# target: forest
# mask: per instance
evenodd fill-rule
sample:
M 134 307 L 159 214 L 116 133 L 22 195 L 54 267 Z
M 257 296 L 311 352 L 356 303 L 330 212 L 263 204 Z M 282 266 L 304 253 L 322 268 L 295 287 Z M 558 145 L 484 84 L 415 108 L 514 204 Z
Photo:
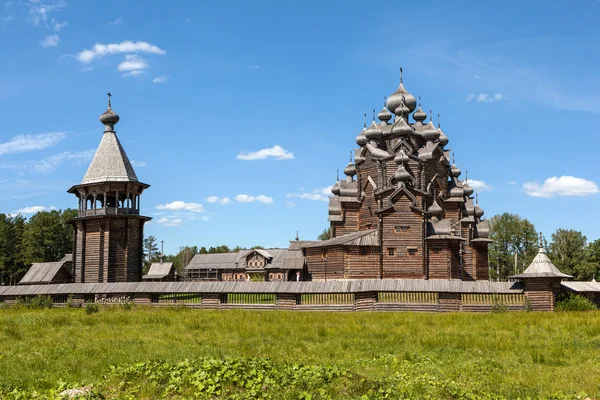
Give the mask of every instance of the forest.
M 77 216 L 77 211 L 72 209 L 37 212 L 28 219 L 21 215 L 0 214 L 0 285 L 12 285 L 18 282 L 34 262 L 59 261 L 64 255 L 72 252 L 73 240 L 73 229 L 66 221 Z M 537 253 L 539 246 L 538 232 L 530 221 L 515 214 L 504 213 L 490 218 L 491 237 L 494 241 L 489 248 L 490 275 L 492 280 L 506 280 L 509 276 L 520 273 L 529 265 Z M 566 228 L 561 228 L 556 230 L 544 244 L 549 256 L 557 267 L 563 272 L 573 276 L 575 280 L 590 280 L 596 277 L 600 264 L 600 238 L 590 242 L 582 232 Z M 164 255 L 164 261 L 172 261 L 180 273 L 196 254 L 232 252 L 240 251 L 243 247 L 226 245 L 212 246 L 185 245 L 180 247 L 177 254 Z M 144 274 L 151 263 L 160 259 L 159 237 L 149 236 L 144 239 Z M 329 238 L 326 229 L 317 239 L 322 240 Z

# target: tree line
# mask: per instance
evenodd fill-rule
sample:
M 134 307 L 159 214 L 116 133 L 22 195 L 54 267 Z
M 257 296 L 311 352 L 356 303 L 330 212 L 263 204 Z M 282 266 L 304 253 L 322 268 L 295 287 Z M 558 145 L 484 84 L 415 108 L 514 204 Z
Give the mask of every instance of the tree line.
M 0 285 L 17 284 L 33 263 L 58 261 L 66 254 L 73 253 L 73 229 L 66 221 L 77 216 L 77 210 L 67 209 L 38 212 L 28 219 L 20 215 L 0 214 Z M 531 262 L 538 252 L 538 234 L 534 226 L 530 221 L 515 214 L 505 213 L 490 218 L 490 238 L 495 241 L 489 245 L 490 278 L 494 280 L 504 280 L 511 276 L 522 272 Z M 595 277 L 600 267 L 600 239 L 588 243 L 587 238 L 581 232 L 570 229 L 558 229 L 544 245 L 551 260 L 562 272 L 571 275 L 577 280 L 590 280 Z M 181 273 L 196 254 L 207 254 L 231 252 L 238 252 L 244 248 L 238 246 L 232 247 L 222 245 L 213 247 L 181 246 L 176 254 L 164 255 L 164 261 L 173 262 L 176 269 Z M 144 274 L 152 263 L 161 260 L 157 237 L 149 236 L 144 239 Z M 319 235 L 319 240 L 329 239 L 329 230 L 327 229 Z M 252 249 L 261 247 L 253 245 Z
M 14 216 L 0 213 L 0 285 L 10 285 L 18 283 L 32 263 L 59 261 L 66 254 L 72 253 L 73 239 L 73 228 L 65 222 L 77 216 L 77 210 L 72 209 L 38 212 L 28 219 L 20 215 Z

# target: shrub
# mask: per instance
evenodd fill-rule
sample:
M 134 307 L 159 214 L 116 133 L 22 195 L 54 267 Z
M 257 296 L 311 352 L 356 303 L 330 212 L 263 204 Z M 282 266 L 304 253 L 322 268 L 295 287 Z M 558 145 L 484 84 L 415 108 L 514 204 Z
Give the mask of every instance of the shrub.
M 85 304 L 85 310 L 86 314 L 90 315 L 95 313 L 99 312 L 99 304 L 89 302 Z
M 500 297 L 495 295 L 492 299 L 493 303 L 491 307 L 491 311 L 494 313 L 502 313 L 508 310 L 506 305 Z
M 31 309 L 36 309 L 51 308 L 53 304 L 52 298 L 49 296 L 44 296 L 38 295 L 34 297 L 19 297 L 16 301 L 15 306 L 20 307 L 25 307 Z
M 598 308 L 591 301 L 584 296 L 572 293 L 569 293 L 560 297 L 555 306 L 555 311 L 586 311 L 595 310 Z
M 69 294 L 65 303 L 66 307 L 70 308 L 74 308 L 81 307 L 81 303 L 79 302 L 74 302 L 73 299 L 73 294 Z
M 131 301 L 127 301 L 125 302 L 120 304 L 120 307 L 124 310 L 130 310 L 134 307 L 134 303 Z

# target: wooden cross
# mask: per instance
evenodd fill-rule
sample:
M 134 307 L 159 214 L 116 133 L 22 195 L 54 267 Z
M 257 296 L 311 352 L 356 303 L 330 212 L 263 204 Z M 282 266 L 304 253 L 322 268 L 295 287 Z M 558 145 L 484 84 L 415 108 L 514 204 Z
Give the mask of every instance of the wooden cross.
M 111 99 L 112 95 L 109 91 L 107 94 L 108 98 L 108 107 L 111 108 Z

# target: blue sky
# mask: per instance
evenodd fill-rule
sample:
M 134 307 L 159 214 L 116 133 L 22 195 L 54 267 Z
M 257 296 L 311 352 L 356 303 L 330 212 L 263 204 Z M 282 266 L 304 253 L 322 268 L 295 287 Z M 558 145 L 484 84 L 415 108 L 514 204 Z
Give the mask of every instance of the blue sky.
M 598 1 L 554 2 L 381 2 L 143 2 L 104 1 L 100 2 L 5 0 L 0 7 L 0 106 L 3 124 L 0 134 L 0 212 L 26 214 L 37 209 L 77 207 L 77 200 L 65 190 L 81 180 L 104 131 L 97 118 L 106 108 L 106 91 L 113 92 L 113 109 L 122 117 L 115 129 L 141 180 L 151 185 L 142 198 L 143 213 L 154 218 L 145 231 L 165 241 L 165 251 L 174 253 L 181 245 L 285 246 L 298 230 L 302 239 L 314 239 L 327 225 L 326 189 L 335 182 L 336 169 L 343 169 L 363 123 L 363 114 L 382 109 L 383 99 L 398 86 L 398 68 L 403 65 L 405 87 L 416 96 L 422 96 L 423 107 L 440 115 L 458 166 L 479 184 L 480 202 L 488 217 L 507 211 L 527 218 L 547 236 L 559 228 L 578 229 L 592 241 L 600 237 L 600 225 L 594 212 L 599 200 L 598 118 L 600 110 Z

